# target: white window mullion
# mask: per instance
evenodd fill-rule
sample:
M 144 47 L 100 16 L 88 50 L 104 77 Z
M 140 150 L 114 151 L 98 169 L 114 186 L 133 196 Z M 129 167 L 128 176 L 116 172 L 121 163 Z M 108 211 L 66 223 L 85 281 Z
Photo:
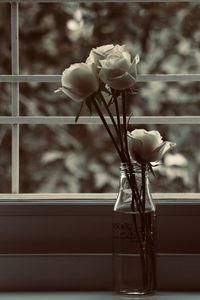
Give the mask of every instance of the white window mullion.
M 176 3 L 183 2 L 197 2 L 197 4 L 199 0 L 123 0 L 123 1 L 124 2 L 126 3 L 133 2 L 131 3 L 144 2 L 150 3 L 154 2 L 158 3 L 169 2 L 178 2 Z M 57 3 L 76 2 L 80 2 L 80 0 L 34 0 L 34 2 L 45 3 L 52 3 L 56 2 Z M 112 2 L 116 3 L 118 2 L 122 2 L 122 1 L 122 0 L 84 0 L 81 2 L 86 2 L 90 3 L 97 2 Z M 11 2 L 15 2 L 24 3 L 29 2 L 29 0 L 10 0 Z M 0 0 L 0 2 L 8 2 L 8 0 Z
M 14 125 L 15 124 L 21 124 L 54 125 L 83 125 L 102 124 L 101 119 L 97 116 L 81 116 L 77 122 L 75 122 L 75 116 L 17 116 L 19 117 L 0 116 L 0 124 Z M 200 116 L 135 116 L 130 119 L 127 116 L 127 121 L 129 120 L 129 124 L 154 124 L 181 125 L 195 125 L 200 124 Z M 112 124 L 112 120 L 107 116 L 105 118 L 108 124 Z M 123 118 L 121 117 L 121 122 L 123 122 Z M 116 120 L 116 117 L 113 118 Z
M 199 82 L 200 80 L 200 74 L 138 74 L 136 81 L 139 82 L 179 82 L 183 81 L 190 82 Z M 8 82 L 6 83 L 13 82 L 37 82 L 56 83 L 61 84 L 61 75 L 43 75 L 37 74 L 39 75 L 0 75 L 0 82 Z
M 15 3 L 11 3 L 11 48 L 12 70 L 12 75 L 18 75 L 19 73 L 19 41 L 18 18 L 18 4 L 17 2 Z M 19 124 L 12 124 L 12 193 L 19 193 Z M 12 116 L 15 117 L 19 116 L 19 82 L 13 82 L 12 85 Z

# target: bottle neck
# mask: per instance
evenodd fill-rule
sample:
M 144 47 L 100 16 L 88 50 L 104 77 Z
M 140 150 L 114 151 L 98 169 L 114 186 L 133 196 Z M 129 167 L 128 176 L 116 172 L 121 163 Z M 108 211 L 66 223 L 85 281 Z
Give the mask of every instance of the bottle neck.
M 121 163 L 120 166 L 120 173 L 122 178 L 126 177 L 127 179 L 127 181 L 130 177 L 134 178 L 133 183 L 134 183 L 136 179 L 136 182 L 139 186 L 142 185 L 142 180 L 145 180 L 145 183 L 148 184 L 149 170 L 147 166 L 146 165 L 142 165 L 136 162 L 131 163 L 133 164 L 123 163 Z
M 128 198 L 133 204 L 134 202 L 134 210 L 136 211 L 140 209 L 145 210 L 151 210 L 151 211 L 155 210 L 151 195 L 149 188 L 149 170 L 147 166 L 146 165 L 142 165 L 135 162 L 131 163 L 133 164 L 121 163 L 120 168 L 120 185 L 121 201 L 127 201 Z

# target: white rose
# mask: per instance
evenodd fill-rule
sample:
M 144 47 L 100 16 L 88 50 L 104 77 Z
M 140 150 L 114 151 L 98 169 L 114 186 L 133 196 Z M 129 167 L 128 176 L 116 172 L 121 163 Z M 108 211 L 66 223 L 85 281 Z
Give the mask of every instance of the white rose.
M 66 94 L 69 98 L 77 102 L 80 102 L 84 100 L 91 95 L 96 91 L 98 91 L 99 87 L 99 82 L 97 78 L 96 73 L 92 66 L 88 64 L 84 63 L 74 63 L 76 64 L 72 64 L 69 68 L 65 69 L 62 75 L 61 79 L 62 87 L 55 91 L 56 92 L 61 91 Z
M 132 62 L 130 53 L 126 50 L 125 46 L 121 46 L 117 45 L 112 49 L 111 53 L 109 53 L 105 59 L 101 60 L 100 59 L 101 68 L 99 74 L 100 79 L 105 83 L 112 88 L 116 90 L 124 90 L 132 87 L 135 83 L 137 74 L 136 70 L 136 66 L 139 61 L 139 56 L 137 55 Z
M 161 136 L 159 132 L 157 131 L 147 131 L 143 129 L 137 129 L 130 132 L 128 132 L 128 137 L 130 137 L 129 144 L 129 150 L 132 157 L 137 160 L 144 162 L 151 162 L 160 161 L 165 153 L 176 145 L 177 144 L 167 141 L 163 141 Z
M 110 45 L 106 45 L 95 48 L 93 48 L 90 52 L 89 56 L 86 61 L 87 64 L 93 64 L 97 67 L 100 66 L 100 60 L 102 60 L 106 58 L 109 53 L 114 49 L 114 45 L 112 44 L 108 44 Z

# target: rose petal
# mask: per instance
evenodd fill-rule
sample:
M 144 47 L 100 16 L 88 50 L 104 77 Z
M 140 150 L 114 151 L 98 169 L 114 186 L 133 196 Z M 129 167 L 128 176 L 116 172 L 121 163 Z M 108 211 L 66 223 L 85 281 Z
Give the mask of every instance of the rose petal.
M 152 151 L 158 147 L 163 143 L 162 139 L 159 133 L 155 131 L 149 131 L 145 133 L 143 140 L 145 144 L 145 146 L 151 148 L 152 150 Z
M 102 67 L 102 71 L 103 70 L 108 73 L 108 72 L 112 71 L 116 70 L 114 69 L 120 70 L 124 72 L 128 71 L 128 70 L 130 66 L 129 62 L 125 58 L 112 55 L 109 55 L 106 60 L 101 60 L 100 63 Z M 113 76 L 111 75 L 108 74 L 109 77 Z
M 86 60 L 86 63 L 89 64 L 89 63 L 93 63 L 97 66 L 99 66 L 99 61 L 100 59 L 104 59 L 114 48 L 114 45 L 112 44 L 108 44 L 110 45 L 99 46 L 101 47 L 93 48 L 90 52 L 89 56 Z
M 132 63 L 137 64 L 139 63 L 140 59 L 139 55 L 137 54 L 134 59 Z
M 117 53 L 127 51 L 127 46 L 125 45 L 118 45 L 118 44 L 114 46 L 113 52 L 119 52 Z
M 128 51 L 124 51 L 122 54 L 122 55 L 127 61 L 129 65 L 129 69 L 131 65 L 131 55 Z
M 177 143 L 168 142 L 170 141 L 166 141 L 162 143 L 163 144 L 159 146 L 159 147 L 154 150 L 150 156 L 150 160 L 151 162 L 160 161 L 166 152 L 173 148 L 176 144 Z
M 150 154 L 151 154 L 153 150 L 159 146 L 162 141 L 160 143 L 160 135 L 158 136 L 156 131 L 147 131 L 143 129 L 138 129 L 133 131 L 132 130 L 131 136 L 132 134 L 132 137 L 141 141 L 143 146 L 141 148 L 141 155 L 144 160 L 148 159 L 149 155 Z
M 99 86 L 99 82 L 97 78 L 96 73 L 93 67 L 93 63 L 92 65 L 88 65 L 84 63 L 77 63 L 79 64 L 75 64 L 71 65 L 68 69 L 65 69 L 62 75 L 61 82 L 62 82 L 63 92 L 69 97 L 73 99 L 77 99 L 74 101 L 82 101 L 83 98 L 86 98 L 93 93 L 98 90 Z M 78 99 L 80 98 L 81 100 Z
M 127 89 L 131 87 L 135 84 L 135 78 L 130 75 L 130 74 L 126 72 L 122 76 L 116 77 L 112 79 L 108 79 L 103 77 L 101 73 L 100 77 L 103 82 L 107 83 L 110 87 L 116 90 L 123 90 Z
M 144 147 L 143 142 L 141 137 L 145 135 L 146 130 L 142 129 L 138 129 L 134 130 L 130 133 L 129 131 L 127 134 L 130 139 L 129 142 L 129 149 L 131 156 L 135 159 L 138 157 L 140 157 L 140 159 L 145 161 L 146 157 L 146 150 Z M 136 154 L 138 155 L 135 155 Z
M 141 150 L 142 146 L 143 146 L 141 141 L 134 138 L 131 138 L 129 141 L 129 148 L 131 152 L 135 152 L 139 154 Z
M 137 77 L 137 72 L 138 74 L 137 69 L 137 64 L 139 61 L 139 56 L 136 56 L 132 63 L 131 64 L 129 68 L 128 72 L 133 75 L 133 77 L 137 78 L 135 77 Z
M 128 141 L 129 154 L 130 152 L 131 157 L 135 160 L 139 159 L 142 160 L 141 154 L 141 150 L 143 146 L 142 147 L 142 142 L 139 140 L 132 138 Z
M 154 135 L 156 137 L 160 144 L 163 142 L 162 136 L 161 136 L 159 132 L 155 130 L 150 130 L 152 131 L 148 131 L 148 134 Z
M 67 98 L 76 102 L 82 102 L 86 97 L 84 96 L 71 91 L 69 91 L 71 90 L 64 87 L 60 87 L 59 89 L 54 92 L 57 92 L 62 91 L 67 97 Z
M 132 137 L 137 138 L 143 136 L 144 134 L 144 133 L 148 132 L 144 129 L 136 129 L 130 132 L 128 132 L 129 137 Z
M 142 130 L 140 135 L 138 132 L 137 137 L 137 139 L 142 141 L 143 146 L 141 150 L 141 156 L 145 159 L 143 160 L 148 160 L 150 154 L 158 147 L 159 147 L 162 142 L 160 135 L 154 134 L 157 132 L 155 131 L 146 131 L 142 132 Z
M 99 46 L 99 47 L 93 49 L 93 51 L 97 52 L 98 54 L 100 51 L 101 55 L 102 53 L 106 53 L 114 49 L 116 47 L 112 44 L 108 44 L 108 45 Z
M 100 69 L 99 76 L 102 81 L 106 82 L 107 80 L 115 78 L 123 75 L 124 73 L 124 71 L 116 68 L 112 69 L 111 67 L 110 69 L 108 68 L 106 69 L 105 67 L 104 69 Z
M 173 147 L 177 144 L 169 142 L 168 141 L 164 142 L 163 141 L 161 136 L 159 132 L 154 130 L 150 131 L 147 131 L 143 129 L 136 129 L 131 132 L 127 132 L 128 137 L 130 137 L 129 146 L 130 144 L 130 152 L 134 159 L 135 158 L 134 151 L 138 154 L 138 157 L 142 160 L 146 162 L 152 162 L 161 160 L 162 156 Z

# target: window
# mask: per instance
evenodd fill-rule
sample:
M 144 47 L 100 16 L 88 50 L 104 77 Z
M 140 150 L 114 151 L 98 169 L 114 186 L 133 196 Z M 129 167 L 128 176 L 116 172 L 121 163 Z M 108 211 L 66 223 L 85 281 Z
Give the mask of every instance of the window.
M 143 127 L 149 129 L 159 129 L 165 139 L 178 142 L 174 153 L 167 155 L 165 165 L 158 168 L 160 186 L 156 180 L 152 186 L 154 193 L 188 192 L 193 193 L 199 192 L 199 172 L 198 141 L 199 107 L 198 103 L 199 79 L 198 68 L 199 62 L 197 25 L 198 21 L 199 4 L 191 1 L 181 2 L 129 2 L 124 3 L 90 2 L 68 2 L 61 1 L 46 4 L 42 2 L 30 3 L 26 1 L 13 1 L 11 5 L 7 3 L 1 3 L 2 10 L 8 17 L 3 32 L 3 52 L 0 80 L 2 87 L 1 129 L 2 143 L 1 175 L 4 179 L 0 187 L 0 193 L 115 193 L 118 185 L 118 167 L 119 163 L 105 131 L 102 127 L 100 120 L 94 116 L 90 117 L 88 111 L 84 111 L 79 123 L 75 126 L 74 117 L 80 106 L 66 100 L 63 95 L 54 94 L 54 90 L 59 86 L 61 73 L 64 68 L 74 62 L 85 60 L 91 48 L 101 44 L 112 43 L 127 44 L 133 54 L 140 53 L 141 59 L 135 96 L 130 101 L 129 113 L 133 112 L 135 116 L 130 127 Z M 92 147 L 88 147 L 87 140 L 94 140 Z M 121 10 L 122 20 L 118 18 Z M 186 17 L 188 26 L 184 23 Z M 9 48 L 11 42 L 11 54 Z
M 0 274 L 3 289 L 74 288 L 90 288 L 87 282 L 92 282 L 91 288 L 111 288 L 111 220 L 112 208 L 118 183 L 118 160 L 113 154 L 107 138 L 102 132 L 101 122 L 94 114 L 91 118 L 86 110 L 78 123 L 74 124 L 74 116 L 78 108 L 74 103 L 66 103 L 66 99 L 53 93 L 59 85 L 61 72 L 66 65 L 80 60 L 85 60 L 91 48 L 103 43 L 127 43 L 132 52 L 139 52 L 141 60 L 137 85 L 138 93 L 129 109 L 135 113 L 131 126 L 159 129 L 166 139 L 173 140 L 178 143 L 176 153 L 169 154 L 166 166 L 157 171 L 164 180 L 153 184 L 158 211 L 159 233 L 159 271 L 162 279 L 167 277 L 171 271 L 166 266 L 171 266 L 174 271 L 171 280 L 161 282 L 160 289 L 198 289 L 196 266 L 199 264 L 199 247 L 196 243 L 196 239 L 199 235 L 199 217 L 200 213 L 199 200 L 199 99 L 199 23 L 200 5 L 195 1 L 121 1 L 114 2 L 94 1 L 77 2 L 61 1 L 0 1 L 0 13 L 7 18 L 1 18 L 1 28 L 0 85 L 1 89 L 0 126 L 0 141 L 1 145 L 0 170 L 1 174 L 0 191 L 0 219 L 2 231 L 0 235 L 0 250 L 3 267 Z M 22 264 L 24 268 L 24 276 L 18 278 L 16 270 Z M 57 274 L 59 268 L 60 272 L 59 279 L 55 277 L 44 279 L 49 272 Z M 83 264 L 88 267 L 88 278 L 80 269 Z M 93 150 L 83 151 L 93 138 Z M 194 268 L 193 272 L 183 278 L 182 274 L 186 274 L 188 266 Z M 41 274 L 34 268 L 35 264 L 43 265 Z M 105 142 L 101 146 L 98 142 L 100 139 Z M 180 274 L 179 264 L 184 272 Z M 108 164 L 110 171 L 106 173 Z

